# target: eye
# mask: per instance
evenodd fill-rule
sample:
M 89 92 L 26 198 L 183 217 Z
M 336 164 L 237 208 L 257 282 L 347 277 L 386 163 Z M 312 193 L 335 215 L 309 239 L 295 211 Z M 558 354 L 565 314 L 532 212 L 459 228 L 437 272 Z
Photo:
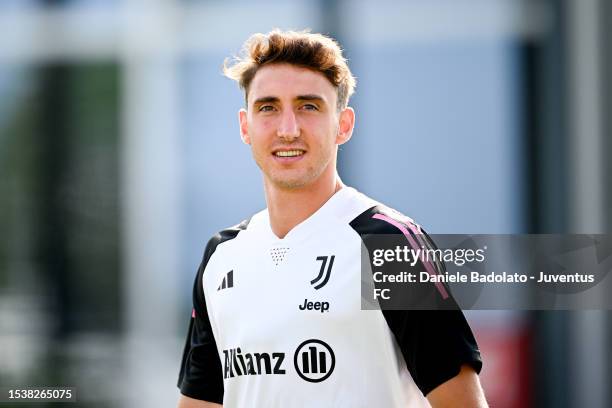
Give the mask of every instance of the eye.
M 261 112 L 269 112 L 274 110 L 274 107 L 271 105 L 263 105 L 259 107 L 258 111 Z
M 317 106 L 313 104 L 308 103 L 303 105 L 302 108 L 306 110 L 319 110 Z

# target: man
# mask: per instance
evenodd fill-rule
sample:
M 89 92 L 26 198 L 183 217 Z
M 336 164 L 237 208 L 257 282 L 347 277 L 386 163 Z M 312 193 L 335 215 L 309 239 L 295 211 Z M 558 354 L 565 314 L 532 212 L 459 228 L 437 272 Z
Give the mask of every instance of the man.
M 246 108 L 238 112 L 242 141 L 251 146 L 253 156 L 263 175 L 267 209 L 234 227 L 217 233 L 208 243 L 194 285 L 194 306 L 178 384 L 181 392 L 179 407 L 293 407 L 486 407 L 477 374 L 481 367 L 479 350 L 461 311 L 397 311 L 361 310 L 361 241 L 373 234 L 404 234 L 407 239 L 418 238 L 419 228 L 411 220 L 343 184 L 336 171 L 337 147 L 351 139 L 356 114 L 347 104 L 356 83 L 336 42 L 320 34 L 275 31 L 252 36 L 246 43 L 243 57 L 224 69 L 227 76 L 236 80 L 245 92 Z

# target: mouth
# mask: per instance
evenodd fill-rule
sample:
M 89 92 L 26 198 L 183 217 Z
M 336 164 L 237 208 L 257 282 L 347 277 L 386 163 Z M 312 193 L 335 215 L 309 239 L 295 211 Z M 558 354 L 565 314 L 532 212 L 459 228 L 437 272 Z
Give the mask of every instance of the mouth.
M 294 149 L 292 150 L 278 150 L 273 152 L 273 155 L 280 158 L 289 158 L 298 157 L 304 155 L 306 152 L 304 150 L 298 149 Z

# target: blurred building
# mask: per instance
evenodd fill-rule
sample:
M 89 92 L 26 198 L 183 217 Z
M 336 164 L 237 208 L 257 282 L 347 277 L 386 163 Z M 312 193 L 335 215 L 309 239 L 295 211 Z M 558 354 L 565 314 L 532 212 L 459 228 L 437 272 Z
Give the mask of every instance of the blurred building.
M 345 182 L 413 217 L 432 233 L 611 233 L 612 190 L 611 139 L 612 52 L 605 28 L 612 23 L 612 4 L 602 0 L 458 0 L 367 1 L 361 0 L 279 1 L 5 0 L 0 3 L 0 234 L 0 385 L 76 385 L 81 407 L 173 406 L 177 398 L 176 381 L 190 307 L 192 281 L 208 237 L 217 230 L 236 223 L 265 206 L 259 172 L 239 137 L 236 112 L 242 106 L 243 94 L 220 73 L 223 59 L 237 52 L 250 33 L 309 27 L 340 39 L 359 83 L 352 104 L 358 113 L 354 139 L 340 151 L 340 171 Z M 611 407 L 610 381 L 612 325 L 609 312 L 480 311 L 467 313 L 486 359 L 482 379 L 492 407 Z

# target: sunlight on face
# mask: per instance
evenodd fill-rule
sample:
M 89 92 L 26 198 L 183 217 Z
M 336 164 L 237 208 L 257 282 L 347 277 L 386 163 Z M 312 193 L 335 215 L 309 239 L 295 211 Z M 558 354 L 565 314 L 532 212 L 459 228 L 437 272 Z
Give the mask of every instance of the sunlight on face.
M 273 64 L 260 68 L 251 83 L 248 96 L 248 110 L 241 112 L 241 130 L 244 142 L 251 145 L 254 159 L 262 171 L 267 182 L 284 189 L 292 189 L 304 187 L 316 181 L 324 174 L 335 173 L 339 116 L 336 107 L 336 89 L 323 74 L 309 69 L 287 64 Z

